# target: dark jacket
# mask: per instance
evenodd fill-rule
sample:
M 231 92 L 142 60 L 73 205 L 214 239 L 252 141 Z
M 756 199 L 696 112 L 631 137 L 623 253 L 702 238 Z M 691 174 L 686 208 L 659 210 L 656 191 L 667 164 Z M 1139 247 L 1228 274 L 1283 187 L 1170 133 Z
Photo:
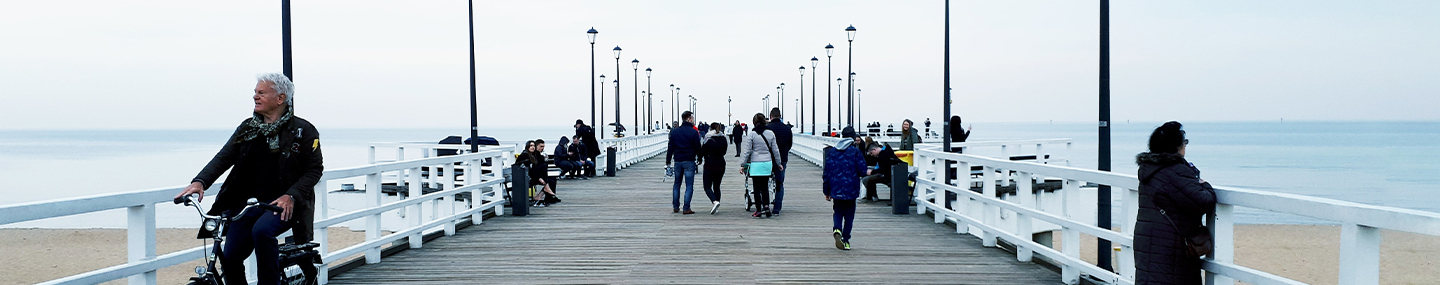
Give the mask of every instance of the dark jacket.
M 576 135 L 580 136 L 583 143 L 586 148 L 586 157 L 591 157 L 598 156 L 600 153 L 599 145 L 594 133 L 594 129 L 587 125 L 582 125 L 576 128 Z
M 866 169 L 862 152 L 859 148 L 852 146 L 854 139 L 843 139 L 833 147 L 826 147 L 824 151 L 824 165 L 822 175 L 823 180 L 822 190 L 825 195 L 839 200 L 854 200 L 859 196 L 860 180 Z
M 587 160 L 589 157 L 587 154 L 587 145 L 581 140 L 571 141 L 567 148 L 575 161 Z
M 744 135 L 744 133 L 746 130 L 743 125 L 738 124 L 732 127 L 730 136 L 732 143 L 739 144 Z
M 569 161 L 574 160 L 574 156 L 569 152 L 569 146 L 570 140 L 566 137 L 561 137 L 555 148 L 554 155 L 554 160 L 559 161 Z
M 677 162 L 682 161 L 696 161 L 696 154 L 700 147 L 701 137 L 693 124 L 686 122 L 680 126 L 671 130 L 669 134 L 669 139 L 665 161 L 667 165 L 671 164 L 672 159 Z
M 729 143 L 724 135 L 712 133 L 712 135 L 707 136 L 702 145 L 699 152 L 700 160 L 704 162 L 704 167 L 705 171 L 723 171 L 726 164 L 725 157 Z
M 1200 258 L 1186 257 L 1186 246 L 1182 238 L 1206 230 L 1201 225 L 1202 215 L 1213 212 L 1216 202 L 1215 193 L 1211 185 L 1200 181 L 1200 171 L 1178 154 L 1147 153 L 1137 155 L 1136 160 L 1140 182 L 1139 210 L 1135 226 L 1134 241 L 1136 272 L 1136 284 L 1200 284 Z M 1159 212 L 1164 209 L 1169 220 Z
M 954 116 L 950 121 L 950 134 L 952 142 L 966 142 L 970 134 L 962 125 L 961 120 L 958 116 Z
M 779 157 L 782 165 L 788 165 L 788 157 L 793 141 L 793 136 L 791 127 L 780 120 L 776 119 L 767 124 L 765 127 L 775 133 L 775 145 L 776 143 L 780 152 Z
M 218 215 L 226 211 L 242 209 L 249 198 L 255 198 L 262 203 L 268 203 L 284 195 L 290 195 L 294 201 L 292 225 L 295 241 L 308 242 L 313 236 L 315 186 L 323 174 L 324 169 L 318 131 L 310 122 L 299 117 L 292 117 L 287 123 L 279 128 L 279 149 L 271 153 L 263 136 L 247 141 L 236 142 L 249 119 L 243 121 L 223 147 L 191 182 L 201 182 L 207 189 L 224 173 L 232 168 L 245 171 L 231 171 L 218 193 L 208 215 Z M 262 173 L 278 173 L 278 179 L 266 179 Z
M 885 177 L 889 177 L 894 165 L 902 162 L 894 152 L 895 151 L 887 146 L 883 146 L 880 152 L 876 157 L 870 158 L 877 167 L 877 172 Z

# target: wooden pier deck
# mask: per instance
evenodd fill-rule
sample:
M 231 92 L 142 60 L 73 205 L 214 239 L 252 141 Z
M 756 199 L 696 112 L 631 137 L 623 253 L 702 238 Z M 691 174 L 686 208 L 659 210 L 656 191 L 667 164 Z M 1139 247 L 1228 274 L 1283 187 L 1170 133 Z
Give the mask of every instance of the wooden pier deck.
M 820 193 L 820 168 L 794 157 L 790 165 L 783 216 L 757 220 L 744 211 L 744 185 L 731 152 L 724 181 L 722 204 L 717 215 L 708 214 L 709 204 L 696 174 L 693 207 L 697 214 L 683 215 L 671 212 L 671 180 L 663 181 L 663 154 L 618 172 L 618 177 L 559 181 L 558 193 L 565 202 L 546 208 L 533 208 L 527 217 L 506 216 L 487 220 L 482 224 L 385 258 L 380 264 L 364 265 L 330 279 L 331 284 L 614 283 L 744 284 L 753 283 L 837 283 L 1062 284 L 1059 274 L 1038 264 L 1016 261 L 1014 254 L 997 248 L 984 248 L 977 237 L 956 234 L 952 226 L 936 225 L 929 216 L 891 214 L 885 202 L 859 204 L 850 251 L 836 250 L 831 235 L 831 206 Z

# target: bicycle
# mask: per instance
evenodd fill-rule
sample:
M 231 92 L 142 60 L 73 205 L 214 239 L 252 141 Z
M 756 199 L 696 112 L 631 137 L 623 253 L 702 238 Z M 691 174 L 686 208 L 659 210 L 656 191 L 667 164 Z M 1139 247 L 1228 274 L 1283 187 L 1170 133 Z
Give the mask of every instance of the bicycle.
M 225 285 L 223 279 L 225 272 L 217 266 L 218 258 L 224 255 L 222 243 L 229 223 L 240 217 L 244 217 L 247 212 L 255 208 L 276 212 L 283 212 L 281 208 L 269 204 L 259 203 L 257 199 L 253 198 L 247 200 L 246 206 L 235 215 L 228 216 L 224 214 L 217 216 L 206 215 L 199 203 L 193 202 L 191 195 L 176 197 L 173 202 L 194 207 L 203 219 L 201 229 L 197 239 L 214 239 L 213 244 L 205 257 L 206 266 L 198 266 L 194 269 L 197 276 L 189 278 L 189 285 Z M 299 285 L 317 284 L 313 266 L 307 268 L 301 266 L 305 261 L 314 264 L 321 263 L 320 254 L 315 249 L 319 244 L 311 242 L 301 244 L 288 241 L 279 247 L 279 263 L 285 276 L 281 279 L 282 284 Z

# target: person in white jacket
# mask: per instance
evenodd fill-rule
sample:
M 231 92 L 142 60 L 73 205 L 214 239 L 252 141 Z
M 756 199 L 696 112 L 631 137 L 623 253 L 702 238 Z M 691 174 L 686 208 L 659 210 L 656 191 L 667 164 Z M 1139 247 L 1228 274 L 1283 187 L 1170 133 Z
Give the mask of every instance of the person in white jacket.
M 758 208 L 751 216 L 758 218 L 762 216 L 770 217 L 768 182 L 774 172 L 783 170 L 783 166 L 779 162 L 777 158 L 780 153 L 774 132 L 765 127 L 766 117 L 761 113 L 756 113 L 752 120 L 755 126 L 753 130 L 745 133 L 742 143 L 742 166 L 741 173 L 749 176 L 752 180 L 754 201 Z

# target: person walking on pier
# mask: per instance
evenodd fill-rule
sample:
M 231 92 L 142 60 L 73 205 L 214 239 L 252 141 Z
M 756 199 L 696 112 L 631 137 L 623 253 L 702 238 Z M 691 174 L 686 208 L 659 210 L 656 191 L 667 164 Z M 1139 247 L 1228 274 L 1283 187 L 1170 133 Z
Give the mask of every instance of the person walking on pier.
M 827 201 L 833 201 L 833 235 L 836 248 L 843 250 L 851 250 L 850 241 L 856 206 L 856 199 L 859 195 L 859 178 L 867 170 L 861 149 L 852 146 L 856 141 L 857 136 L 852 128 L 848 127 L 841 132 L 844 139 L 840 141 L 833 147 L 826 147 L 824 151 L 824 161 L 822 190 Z
M 765 127 L 775 133 L 773 143 L 778 146 L 779 152 L 777 155 L 780 165 L 783 166 L 788 166 L 788 155 L 792 146 L 793 141 L 792 126 L 783 122 L 780 108 L 772 108 L 770 111 L 770 123 Z M 773 214 L 779 215 L 781 211 L 784 193 L 785 170 L 781 167 L 773 173 L 775 184 L 773 207 Z
M 696 155 L 700 148 L 701 140 L 698 130 L 694 125 L 693 112 L 686 111 L 681 114 L 684 123 L 670 131 L 665 163 L 667 168 L 672 167 L 672 158 L 678 168 L 674 168 L 677 175 L 682 175 L 684 184 L 686 188 L 684 195 L 683 214 L 694 214 L 690 206 L 693 190 L 694 176 L 697 170 L 696 161 Z M 683 180 L 677 176 L 672 189 L 672 212 L 681 213 L 680 189 Z
M 1140 186 L 1139 208 L 1134 235 L 1136 284 L 1201 284 L 1201 257 L 1209 252 L 1207 247 L 1212 245 L 1208 229 L 1201 225 L 1202 215 L 1212 214 L 1216 204 L 1216 197 L 1213 187 L 1200 176 L 1200 171 L 1185 159 L 1187 142 L 1181 123 L 1172 121 L 1157 127 L 1149 138 L 1148 151 L 1136 156 Z
M 313 222 L 315 187 L 323 173 L 323 160 L 317 129 L 308 121 L 293 114 L 294 85 L 287 76 L 276 72 L 258 76 L 253 98 L 255 104 L 252 116 L 242 122 L 220 150 L 176 198 L 197 193 L 202 200 L 205 192 L 223 173 L 230 172 L 207 215 L 215 215 L 243 208 L 248 199 L 256 199 L 283 209 L 280 213 L 265 211 L 250 211 L 230 223 L 225 235 L 224 256 L 219 257 L 225 272 L 224 279 L 226 284 L 247 284 L 244 262 L 254 250 L 257 266 L 258 284 L 280 284 L 282 270 L 279 266 L 279 252 L 277 236 L 288 230 L 292 230 L 295 241 L 300 243 L 309 242 L 313 235 Z M 313 277 L 314 267 L 301 269 Z
M 712 123 L 709 132 L 703 140 L 700 152 L 700 160 L 703 165 L 702 180 L 703 188 L 712 203 L 710 214 L 715 214 L 720 204 L 721 196 L 721 182 L 723 179 L 723 173 L 726 165 L 725 157 L 728 144 L 722 123 Z
M 772 213 L 769 204 L 769 196 L 768 181 L 776 171 L 783 171 L 784 167 L 778 157 L 781 151 L 774 142 L 776 136 L 774 131 L 769 130 L 766 121 L 765 115 L 761 113 L 756 113 L 752 120 L 756 126 L 751 132 L 747 132 L 742 144 L 742 166 L 741 173 L 749 176 L 752 180 L 754 201 L 757 210 L 751 216 L 756 217 L 770 217 Z
M 741 153 L 741 141 L 746 131 L 746 126 L 738 120 L 736 120 L 733 126 L 731 134 L 731 140 L 735 146 L 736 150 L 736 154 L 735 157 L 740 157 Z

